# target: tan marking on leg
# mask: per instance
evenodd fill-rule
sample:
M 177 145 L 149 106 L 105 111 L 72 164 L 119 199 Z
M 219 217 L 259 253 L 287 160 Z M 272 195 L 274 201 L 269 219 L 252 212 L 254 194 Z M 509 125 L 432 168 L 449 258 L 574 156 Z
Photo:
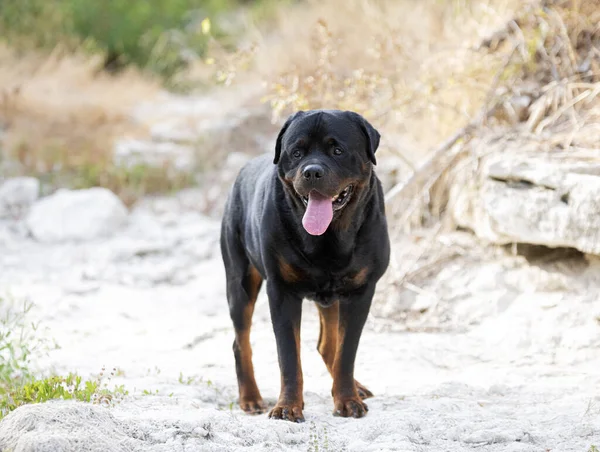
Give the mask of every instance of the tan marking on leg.
M 317 349 L 321 355 L 330 374 L 333 372 L 334 362 L 337 351 L 338 341 L 339 319 L 339 302 L 336 301 L 332 306 L 326 308 L 319 305 L 317 305 L 320 318 L 320 331 Z
M 256 268 L 250 266 L 244 282 L 244 287 L 249 297 L 249 301 L 244 310 L 243 317 L 244 328 L 240 330 L 236 330 L 237 360 L 236 366 L 239 386 L 240 405 L 243 410 L 250 413 L 261 413 L 265 411 L 266 407 L 263 402 L 255 380 L 252 358 L 252 350 L 250 342 L 250 334 L 254 309 L 256 301 L 260 288 L 262 282 L 262 278 Z

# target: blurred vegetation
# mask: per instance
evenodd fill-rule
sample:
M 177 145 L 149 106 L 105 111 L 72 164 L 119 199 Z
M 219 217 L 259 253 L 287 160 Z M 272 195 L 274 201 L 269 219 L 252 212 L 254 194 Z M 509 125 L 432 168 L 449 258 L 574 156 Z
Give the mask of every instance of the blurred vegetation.
M 231 47 L 241 30 L 234 30 L 235 27 L 222 27 L 223 20 L 213 21 L 209 36 L 206 19 L 226 18 L 242 7 L 249 7 L 257 18 L 264 18 L 277 3 L 270 0 L 148 0 L 144 1 L 114 0 L 103 1 L 91 0 L 1 0 L 0 5 L 0 38 L 13 47 L 21 50 L 42 49 L 50 50 L 60 46 L 67 50 L 83 50 L 93 52 L 102 52 L 105 56 L 105 69 L 117 70 L 131 64 L 159 75 L 167 81 L 191 61 L 205 55 L 209 39 L 218 39 L 221 44 Z
M 424 113 L 429 122 L 433 116 L 440 116 L 440 123 L 451 122 L 449 133 L 459 127 L 460 122 L 448 121 L 447 113 L 465 123 L 464 111 L 472 118 L 484 102 L 495 101 L 500 92 L 505 98 L 514 95 L 525 82 L 533 82 L 537 87 L 559 81 L 594 83 L 599 80 L 600 66 L 598 24 L 600 20 L 600 2 L 596 0 L 585 2 L 574 0 L 545 0 L 526 4 L 516 9 L 512 17 L 492 35 L 479 40 L 468 53 L 458 54 L 462 49 L 459 44 L 445 48 L 429 36 L 420 36 L 421 41 L 428 43 L 428 48 L 412 51 L 402 43 L 403 31 L 401 22 L 382 33 L 385 11 L 380 11 L 376 28 L 365 33 L 364 48 L 357 55 L 368 56 L 368 60 L 355 59 L 356 63 L 343 52 L 351 46 L 353 36 L 348 27 L 336 27 L 320 18 L 313 24 L 309 44 L 312 55 L 319 55 L 307 64 L 284 67 L 272 72 L 269 82 L 269 92 L 263 99 L 270 102 L 274 119 L 280 119 L 299 109 L 329 108 L 352 109 L 369 118 L 383 119 L 399 112 L 404 119 Z M 481 20 L 488 12 L 475 8 L 486 3 L 463 0 L 437 0 L 435 4 L 452 12 L 447 22 L 477 18 Z M 413 72 L 418 65 L 417 77 L 411 80 L 402 71 Z M 466 32 L 465 40 L 476 35 Z
M 63 147 L 41 146 L 36 149 L 23 145 L 13 157 L 14 161 L 19 162 L 21 174 L 38 178 L 44 188 L 51 187 L 69 187 L 73 189 L 84 189 L 98 186 L 107 188 L 117 194 L 126 205 L 132 205 L 136 200 L 145 195 L 171 193 L 193 185 L 195 181 L 193 170 L 182 170 L 167 162 L 161 165 L 152 165 L 144 163 L 137 163 L 129 165 L 116 163 L 112 159 L 112 153 L 84 148 L 78 152 L 67 144 Z
M 38 334 L 38 325 L 27 322 L 28 315 L 34 305 L 27 301 L 20 303 L 6 297 L 0 296 L 0 398 L 8 393 L 10 387 L 17 382 L 24 381 L 33 377 L 30 368 L 32 355 L 39 353 L 45 346 L 44 342 Z
M 117 107 L 106 109 L 106 104 L 90 94 L 84 95 L 81 103 L 69 102 L 53 104 L 30 93 L 49 82 L 60 93 L 66 83 L 56 84 L 51 82 L 53 77 L 71 80 L 82 90 L 101 87 L 97 71 L 132 76 L 111 79 L 114 90 L 106 90 L 105 98 L 112 98 L 115 104 L 124 103 L 117 89 L 129 90 L 128 83 L 152 87 L 159 84 L 173 90 L 195 88 L 209 79 L 211 87 L 220 75 L 219 64 L 208 64 L 210 75 L 201 81 L 181 80 L 187 69 L 205 63 L 210 45 L 223 53 L 235 55 L 236 43 L 247 30 L 248 24 L 268 20 L 285 1 L 263 0 L 0 0 L 0 50 L 8 49 L 2 63 L 6 65 L 0 76 L 5 86 L 0 86 L 0 128 L 5 127 L 7 131 L 4 142 L 0 142 L 0 161 L 9 162 L 10 175 L 27 175 L 39 178 L 45 188 L 68 187 L 76 189 L 103 186 L 115 192 L 127 204 L 132 204 L 142 195 L 171 192 L 195 184 L 197 168 L 181 170 L 168 162 L 160 165 L 143 164 L 121 164 L 113 160 L 113 141 L 124 135 L 124 131 L 143 132 L 132 125 L 123 110 Z M 83 61 L 61 71 L 60 66 L 63 57 L 70 62 Z M 20 70 L 10 71 L 11 61 L 23 63 Z M 28 64 L 39 55 L 40 64 Z M 129 74 L 128 67 L 140 69 Z
M 89 72 L 94 74 L 79 86 L 82 104 L 60 110 L 62 98 L 42 110 L 42 95 L 31 89 L 32 81 L 21 91 L 23 74 L 14 70 L 7 79 L 16 81 L 12 90 L 0 88 L 0 121 L 6 124 L 5 156 L 21 174 L 35 175 L 48 185 L 81 188 L 99 185 L 112 189 L 129 204 L 144 194 L 176 190 L 196 182 L 195 169 L 184 173 L 171 166 L 119 166 L 113 159 L 113 143 L 127 131 L 128 114 L 99 101 L 111 98 L 119 106 L 135 84 L 142 85 L 155 73 L 170 88 L 241 84 L 263 82 L 262 101 L 269 103 L 273 123 L 299 109 L 332 108 L 355 110 L 374 122 L 387 138 L 382 144 L 381 161 L 386 163 L 386 155 L 402 161 L 412 172 L 429 150 L 488 110 L 493 110 L 486 122 L 495 126 L 514 126 L 524 123 L 528 132 L 538 134 L 568 117 L 575 118 L 600 98 L 597 85 L 600 81 L 600 0 L 538 0 L 522 3 L 515 0 L 383 0 L 379 1 L 207 0 L 0 0 L 0 43 L 25 55 L 32 50 L 53 50 L 57 60 L 68 53 L 101 55 L 103 68 L 114 73 L 130 65 L 144 70 L 144 77 L 120 80 L 111 76 L 109 85 L 122 87 L 91 98 L 92 89 L 102 81 L 96 65 Z M 224 156 L 214 151 L 209 138 L 196 146 L 201 161 Z M 39 82 L 41 87 L 58 85 L 48 77 L 50 63 L 40 73 L 50 79 Z M 96 105 L 98 112 L 89 112 L 85 102 Z M 53 77 L 64 79 L 66 71 L 57 70 Z M 145 92 L 133 100 L 145 99 Z M 74 85 L 66 83 L 66 92 Z

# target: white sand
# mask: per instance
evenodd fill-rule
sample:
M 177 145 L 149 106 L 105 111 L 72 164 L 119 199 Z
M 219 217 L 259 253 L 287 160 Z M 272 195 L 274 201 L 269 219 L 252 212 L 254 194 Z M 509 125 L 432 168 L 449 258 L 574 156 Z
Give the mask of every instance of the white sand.
M 175 198 L 146 202 L 134 211 L 125 230 L 113 238 L 79 244 L 39 244 L 19 233 L 19 226 L 7 221 L 0 224 L 0 288 L 16 297 L 28 297 L 37 304 L 33 314 L 61 347 L 36 364 L 63 373 L 97 374 L 103 366 L 119 368 L 125 373 L 112 382 L 125 385 L 132 395 L 112 408 L 62 402 L 21 408 L 0 423 L 0 446 L 18 451 L 344 451 L 459 451 L 476 449 L 494 451 L 588 451 L 593 443 L 600 448 L 600 335 L 599 266 L 562 272 L 530 266 L 515 258 L 472 260 L 464 258 L 449 265 L 423 288 L 437 300 L 439 330 L 427 333 L 407 332 L 385 319 L 369 319 L 358 354 L 356 377 L 377 395 L 368 401 L 370 412 L 361 420 L 332 417 L 331 381 L 316 349 L 318 330 L 316 309 L 306 302 L 302 334 L 306 424 L 298 424 L 245 415 L 234 405 L 237 389 L 232 350 L 233 334 L 224 293 L 224 274 L 218 248 L 218 223 L 182 207 Z M 264 293 L 257 304 L 252 337 L 257 382 L 265 399 L 273 404 L 279 392 L 279 376 L 276 352 Z M 196 378 L 188 385 L 179 383 L 180 376 Z M 142 390 L 158 391 L 158 395 L 142 396 Z M 385 306 L 392 317 L 395 307 Z

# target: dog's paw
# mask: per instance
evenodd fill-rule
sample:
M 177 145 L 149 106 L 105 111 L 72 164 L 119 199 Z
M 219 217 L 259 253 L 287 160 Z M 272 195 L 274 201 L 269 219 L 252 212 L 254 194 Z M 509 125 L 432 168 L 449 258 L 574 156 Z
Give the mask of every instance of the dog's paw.
M 363 400 L 374 396 L 372 392 L 363 385 L 357 381 L 355 379 L 355 384 L 359 397 Z
M 269 414 L 269 418 L 274 419 L 287 420 L 298 423 L 301 423 L 305 421 L 302 410 L 304 405 L 302 402 L 294 403 L 284 403 L 278 402 L 275 407 L 271 410 Z
M 367 405 L 358 397 L 349 398 L 334 400 L 335 407 L 333 412 L 334 416 L 349 417 L 360 418 L 366 415 L 368 411 Z
M 263 401 L 261 397 L 249 397 L 240 399 L 239 405 L 244 412 L 248 414 L 261 414 L 267 411 L 267 405 Z

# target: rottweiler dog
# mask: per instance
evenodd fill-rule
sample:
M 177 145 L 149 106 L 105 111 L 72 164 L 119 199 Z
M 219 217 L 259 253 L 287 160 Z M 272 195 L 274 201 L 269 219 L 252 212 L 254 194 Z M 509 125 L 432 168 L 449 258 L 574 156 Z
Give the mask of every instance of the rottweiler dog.
M 235 331 L 234 351 L 241 409 L 249 413 L 264 413 L 266 409 L 254 377 L 250 333 L 253 311 L 261 285 L 265 280 L 281 375 L 281 390 L 277 404 L 269 413 L 270 418 L 303 422 L 303 379 L 300 357 L 300 329 L 303 298 L 316 302 L 320 316 L 320 331 L 318 349 L 333 379 L 334 415 L 359 418 L 369 411 L 364 401 L 373 394 L 354 378 L 355 359 L 362 331 L 369 312 L 376 285 L 388 266 L 390 249 L 382 186 L 373 170 L 381 134 L 358 113 L 336 110 L 299 111 L 288 118 L 277 137 L 274 159 L 268 155 L 255 158 L 242 168 L 227 199 L 221 232 L 221 250 L 225 268 L 228 304 Z

